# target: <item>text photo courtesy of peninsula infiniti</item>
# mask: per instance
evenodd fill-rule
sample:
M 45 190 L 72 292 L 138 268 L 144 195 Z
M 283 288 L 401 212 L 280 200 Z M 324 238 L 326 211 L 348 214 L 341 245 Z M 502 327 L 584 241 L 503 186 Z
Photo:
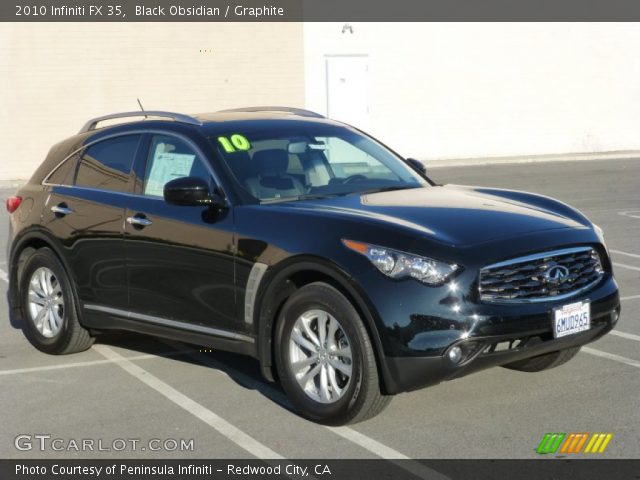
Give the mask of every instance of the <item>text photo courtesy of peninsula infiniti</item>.
M 28 182 L 6 201 L 10 217 L 8 258 L 11 308 L 22 320 L 25 336 L 39 350 L 55 355 L 87 350 L 100 333 L 115 330 L 133 331 L 254 356 L 267 380 L 279 382 L 301 416 L 332 426 L 362 421 L 381 412 L 393 396 L 496 366 L 532 373 L 561 365 L 574 357 L 581 347 L 609 332 L 619 319 L 620 300 L 602 230 L 577 210 L 552 198 L 514 190 L 436 184 L 419 161 L 403 158 L 359 129 L 305 110 L 282 107 L 253 107 L 192 116 L 162 111 L 121 113 L 90 120 L 79 133 L 55 145 Z

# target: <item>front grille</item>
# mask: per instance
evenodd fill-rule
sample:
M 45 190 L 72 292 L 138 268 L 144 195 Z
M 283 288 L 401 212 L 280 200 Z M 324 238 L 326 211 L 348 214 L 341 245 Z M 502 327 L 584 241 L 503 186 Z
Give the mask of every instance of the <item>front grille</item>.
M 588 289 L 597 283 L 604 273 L 598 252 L 590 247 L 579 247 L 548 252 L 517 258 L 487 266 L 481 269 L 479 282 L 480 300 L 487 302 L 533 302 L 566 298 Z

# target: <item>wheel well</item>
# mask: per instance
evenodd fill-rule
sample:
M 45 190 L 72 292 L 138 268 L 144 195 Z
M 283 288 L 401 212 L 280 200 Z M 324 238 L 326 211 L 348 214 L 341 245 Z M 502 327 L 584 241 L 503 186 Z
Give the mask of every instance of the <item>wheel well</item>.
M 9 297 L 10 303 L 10 308 L 19 308 L 19 285 L 21 280 L 25 262 L 33 252 L 45 247 L 49 248 L 57 255 L 55 251 L 47 241 L 38 237 L 34 237 L 20 244 L 19 249 L 15 251 L 10 260 L 9 271 L 10 283 L 9 281 L 10 289 Z
M 294 292 L 303 287 L 312 283 L 319 282 L 327 283 L 338 290 L 349 299 L 350 302 L 355 305 L 353 299 L 344 290 L 337 281 L 327 274 L 318 271 L 310 270 L 304 270 L 295 272 L 285 279 L 287 286 L 285 290 L 287 294 L 277 299 L 277 304 L 273 310 L 273 316 L 271 319 L 272 328 L 271 329 L 271 365 L 275 365 L 275 351 L 274 351 L 277 322 L 283 307 L 286 302 Z M 360 316 L 362 316 L 362 312 L 356 307 Z
M 31 254 L 37 250 L 42 248 L 48 246 L 44 241 L 39 240 L 35 240 L 32 242 L 30 242 L 22 248 L 16 258 L 15 265 L 18 282 L 21 276 L 24 265 L 27 259 Z
M 356 310 L 362 319 L 373 346 L 377 365 L 380 375 L 381 389 L 385 391 L 384 373 L 381 362 L 378 338 L 370 313 L 362 300 L 348 288 L 344 284 L 345 280 L 339 280 L 334 275 L 327 272 L 310 268 L 296 271 L 280 279 L 276 279 L 277 285 L 270 285 L 266 290 L 280 293 L 268 296 L 269 299 L 261 310 L 267 314 L 267 319 L 261 314 L 261 328 L 264 326 L 268 327 L 268 352 L 260 352 L 260 358 L 263 374 L 270 380 L 275 380 L 277 376 L 275 365 L 275 337 L 277 330 L 277 324 L 280 313 L 287 299 L 297 290 L 309 284 L 317 282 L 323 282 L 333 287 L 346 297 Z

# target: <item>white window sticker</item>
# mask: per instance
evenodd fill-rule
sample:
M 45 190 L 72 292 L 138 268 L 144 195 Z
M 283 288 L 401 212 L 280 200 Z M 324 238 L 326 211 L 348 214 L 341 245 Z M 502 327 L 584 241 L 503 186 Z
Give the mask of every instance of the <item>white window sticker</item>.
M 163 189 L 165 184 L 174 179 L 184 177 L 190 174 L 196 156 L 192 154 L 164 153 L 158 153 L 158 148 L 153 159 L 151 168 L 145 185 L 144 194 L 154 196 L 163 196 Z

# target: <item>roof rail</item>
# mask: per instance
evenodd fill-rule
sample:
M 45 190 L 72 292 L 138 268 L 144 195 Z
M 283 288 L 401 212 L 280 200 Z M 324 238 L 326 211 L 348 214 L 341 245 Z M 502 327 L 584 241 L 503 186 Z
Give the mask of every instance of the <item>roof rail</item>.
M 228 109 L 222 110 L 218 113 L 227 112 L 259 112 L 266 111 L 287 112 L 298 115 L 303 116 L 319 118 L 325 118 L 324 116 L 318 113 L 309 110 L 297 108 L 290 107 L 274 106 L 262 106 L 258 107 L 251 107 Z
M 170 118 L 178 122 L 193 125 L 201 126 L 202 122 L 193 117 L 184 114 L 161 111 L 136 111 L 132 112 L 128 112 L 116 113 L 94 118 L 88 121 L 78 133 L 83 133 L 97 129 L 96 128 L 98 123 L 108 120 L 121 118 L 136 117 L 157 117 Z

